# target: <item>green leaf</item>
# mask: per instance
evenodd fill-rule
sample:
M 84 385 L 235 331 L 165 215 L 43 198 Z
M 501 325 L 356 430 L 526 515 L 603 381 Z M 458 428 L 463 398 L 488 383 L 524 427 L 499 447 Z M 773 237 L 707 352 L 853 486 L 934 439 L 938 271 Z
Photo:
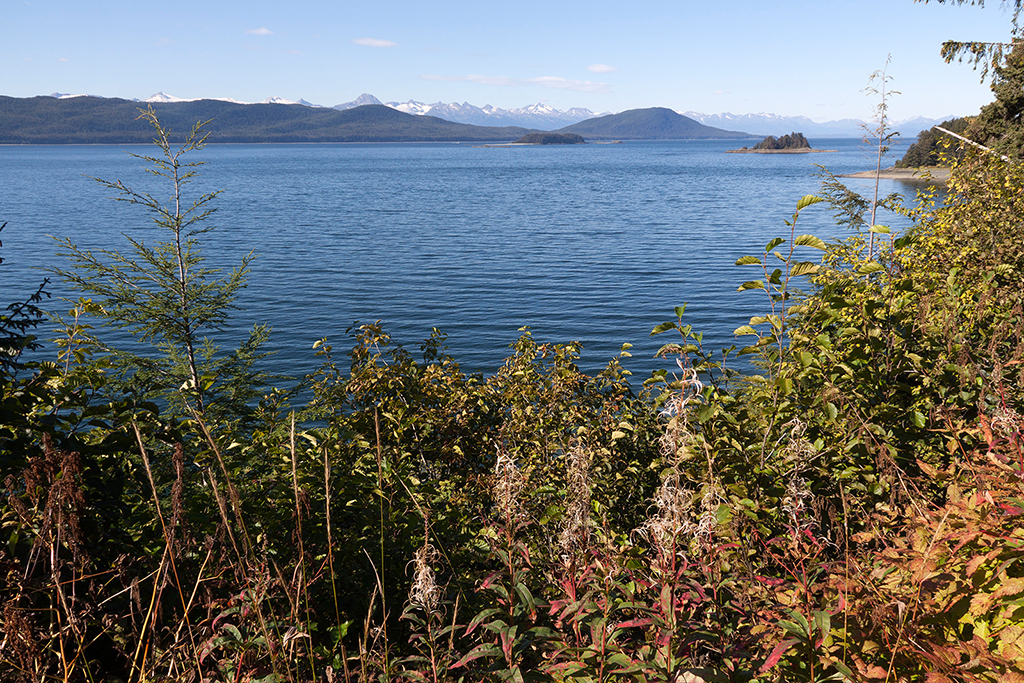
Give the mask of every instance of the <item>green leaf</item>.
M 862 264 L 857 267 L 856 272 L 862 275 L 866 275 L 878 272 L 883 271 L 884 267 L 876 261 L 871 261 Z
M 654 336 L 656 335 L 672 329 L 677 329 L 677 323 L 673 321 L 661 323 L 653 329 L 650 336 Z
M 744 265 L 761 265 L 761 260 L 753 256 L 744 256 L 736 261 L 735 265 L 739 266 Z
M 499 657 L 503 654 L 501 650 L 495 643 L 484 643 L 475 647 L 461 659 L 450 667 L 452 669 L 464 666 L 469 663 L 481 657 Z
M 744 325 L 739 327 L 734 330 L 734 335 L 742 335 L 757 334 L 757 331 L 752 327 L 748 325 Z
M 814 195 L 807 194 L 798 201 L 796 208 L 798 212 L 807 207 L 818 203 L 824 201 L 824 198 Z
M 489 608 L 482 611 L 475 616 L 467 626 L 465 635 L 469 635 L 482 622 L 490 617 L 500 613 L 501 610 L 497 608 Z
M 724 527 L 728 526 L 732 522 L 733 514 L 731 509 L 727 504 L 723 503 L 717 507 L 715 514 L 715 518 L 718 523 Z
M 807 274 L 817 273 L 820 269 L 820 265 L 811 262 L 803 261 L 795 264 L 790 272 L 790 276 L 794 277 Z
M 922 429 L 926 426 L 927 420 L 926 416 L 918 411 L 913 411 L 911 416 L 912 422 L 917 428 Z
M 776 247 L 785 242 L 784 238 L 774 238 L 767 244 L 764 250 L 766 252 L 771 252 Z
M 777 622 L 785 631 L 794 635 L 805 641 L 810 639 L 809 628 L 805 619 L 800 615 L 801 620 L 802 620 L 800 624 L 790 621 L 781 619 Z
M 228 623 L 221 624 L 221 628 L 231 634 L 231 635 L 236 642 L 240 643 L 245 642 L 238 628 L 232 624 Z
M 753 281 L 748 281 L 744 283 L 737 288 L 737 291 L 742 291 L 750 289 L 760 289 L 765 290 L 767 289 L 764 282 L 761 280 L 757 280 Z
M 687 304 L 683 304 L 682 306 L 676 306 L 674 309 L 675 314 L 678 318 L 682 318 L 684 316 Z
M 889 234 L 892 232 L 888 226 L 880 225 L 874 225 L 869 227 L 869 232 L 879 234 Z
M 821 638 L 827 637 L 831 631 L 831 621 L 830 614 L 826 611 L 822 610 L 813 612 L 814 620 L 814 625 Z
M 822 250 L 827 250 L 827 245 L 822 240 L 812 235 L 806 234 L 805 235 L 801 235 L 795 238 L 794 243 L 795 246 L 806 246 Z

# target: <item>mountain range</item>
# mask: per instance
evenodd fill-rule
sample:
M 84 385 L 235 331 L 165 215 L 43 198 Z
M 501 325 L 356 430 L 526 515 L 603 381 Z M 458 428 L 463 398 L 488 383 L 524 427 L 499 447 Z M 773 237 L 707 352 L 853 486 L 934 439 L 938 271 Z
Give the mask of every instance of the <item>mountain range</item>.
M 220 100 L 148 102 L 166 128 L 171 131 L 173 140 L 178 141 L 198 121 L 208 121 L 209 142 L 221 143 L 370 142 L 502 142 L 514 140 L 532 131 L 521 127 L 481 127 L 457 123 L 430 116 L 414 116 L 380 105 L 360 106 L 343 112 L 321 107 L 291 106 L 274 103 L 242 104 Z M 14 98 L 0 96 L 0 144 L 123 144 L 152 142 L 153 132 L 146 122 L 139 120 L 139 102 L 113 98 L 76 97 L 63 99 L 50 97 Z
M 209 143 L 374 142 L 510 142 L 537 130 L 511 126 L 478 126 L 445 120 L 431 115 L 413 115 L 382 104 L 365 104 L 341 110 L 274 102 L 243 104 L 223 100 L 159 101 L 147 102 L 176 141 L 198 121 L 208 121 Z M 113 98 L 73 97 L 0 98 L 0 144 L 105 144 L 142 143 L 152 140 L 152 131 L 139 116 L 139 102 Z M 594 140 L 736 139 L 749 138 L 748 134 L 709 127 L 666 108 L 651 108 L 592 118 L 558 129 L 566 133 L 577 133 Z
M 371 94 L 364 93 L 354 100 L 329 107 L 338 110 L 345 110 L 369 104 L 387 106 L 409 114 L 434 116 L 445 120 L 479 126 L 513 126 L 548 131 L 558 129 L 585 120 L 609 115 L 612 112 L 594 112 L 588 109 L 576 107 L 563 111 L 541 103 L 514 109 L 503 109 L 487 105 L 480 107 L 467 103 L 423 103 L 411 99 L 405 102 L 383 102 Z M 784 116 L 768 113 L 746 114 L 708 114 L 690 111 L 677 111 L 682 115 L 711 127 L 748 133 L 752 136 L 782 135 L 793 132 L 800 132 L 811 137 L 862 137 L 872 125 L 857 119 L 846 119 L 818 122 L 803 116 Z M 920 117 L 892 122 L 892 129 L 901 132 L 904 139 L 913 140 L 919 132 L 954 117 L 951 115 L 936 119 Z M 260 104 L 295 104 L 320 108 L 327 108 L 302 99 L 293 100 L 277 97 L 269 97 Z M 196 101 L 176 97 L 161 92 L 138 102 L 159 103 Z M 67 98 L 84 96 L 54 93 L 50 97 Z M 228 98 L 214 98 L 220 101 L 247 104 Z

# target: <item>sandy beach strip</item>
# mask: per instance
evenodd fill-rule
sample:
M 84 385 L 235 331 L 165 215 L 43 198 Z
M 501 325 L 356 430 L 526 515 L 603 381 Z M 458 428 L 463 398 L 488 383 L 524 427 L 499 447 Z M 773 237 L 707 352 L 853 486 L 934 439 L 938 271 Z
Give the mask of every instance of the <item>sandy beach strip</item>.
M 933 183 L 944 184 L 948 181 L 951 169 L 942 167 L 900 168 L 891 167 L 880 171 L 877 176 L 882 179 L 891 179 L 922 183 Z M 836 177 L 851 178 L 863 178 L 872 179 L 876 177 L 876 171 L 865 171 L 857 173 L 839 175 Z

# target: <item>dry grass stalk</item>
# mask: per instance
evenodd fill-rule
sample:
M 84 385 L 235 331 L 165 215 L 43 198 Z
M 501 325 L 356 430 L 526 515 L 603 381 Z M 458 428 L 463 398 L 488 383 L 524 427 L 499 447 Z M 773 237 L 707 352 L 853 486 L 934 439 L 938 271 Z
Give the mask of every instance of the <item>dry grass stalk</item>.
M 436 611 L 442 596 L 442 591 L 437 582 L 432 566 L 440 557 L 439 553 L 428 541 L 414 553 L 413 564 L 414 570 L 409 595 L 410 603 L 423 609 L 428 615 Z
M 507 453 L 503 447 L 499 446 L 495 472 L 496 477 L 493 492 L 495 503 L 502 519 L 509 524 L 519 519 L 522 513 L 521 498 L 526 486 L 526 477 L 513 458 Z
M 590 479 L 592 455 L 580 442 L 576 442 L 566 455 L 567 467 L 567 503 L 564 523 L 559 538 L 560 556 L 564 566 L 569 571 L 573 571 L 578 564 L 580 557 L 584 555 L 590 546 L 591 536 L 591 486 Z

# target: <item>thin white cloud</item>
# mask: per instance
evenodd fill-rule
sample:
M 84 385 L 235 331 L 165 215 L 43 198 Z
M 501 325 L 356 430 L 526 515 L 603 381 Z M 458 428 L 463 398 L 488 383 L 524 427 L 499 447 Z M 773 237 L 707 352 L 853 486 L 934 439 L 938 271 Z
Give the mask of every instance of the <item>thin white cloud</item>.
M 69 60 L 68 58 L 62 57 L 57 59 L 58 62 L 68 62 Z
M 598 82 L 574 80 L 551 76 L 521 79 L 499 76 L 487 76 L 471 74 L 466 76 L 449 76 L 427 75 L 420 76 L 421 80 L 453 82 L 468 82 L 483 85 L 506 87 L 536 85 L 547 88 L 593 93 L 607 93 L 612 91 L 608 84 Z
M 266 36 L 274 34 L 272 31 L 264 27 L 259 28 L 246 30 L 246 34 L 253 35 Z
M 617 71 L 617 68 L 615 67 L 603 64 L 592 64 L 587 66 L 587 70 L 593 73 L 604 74 L 611 73 Z
M 379 48 L 387 48 L 396 46 L 398 44 L 393 41 L 381 39 L 369 38 L 359 38 L 351 40 L 353 43 L 358 45 Z
M 731 94 L 731 91 L 725 90 L 716 90 L 712 93 L 715 95 L 724 95 Z

